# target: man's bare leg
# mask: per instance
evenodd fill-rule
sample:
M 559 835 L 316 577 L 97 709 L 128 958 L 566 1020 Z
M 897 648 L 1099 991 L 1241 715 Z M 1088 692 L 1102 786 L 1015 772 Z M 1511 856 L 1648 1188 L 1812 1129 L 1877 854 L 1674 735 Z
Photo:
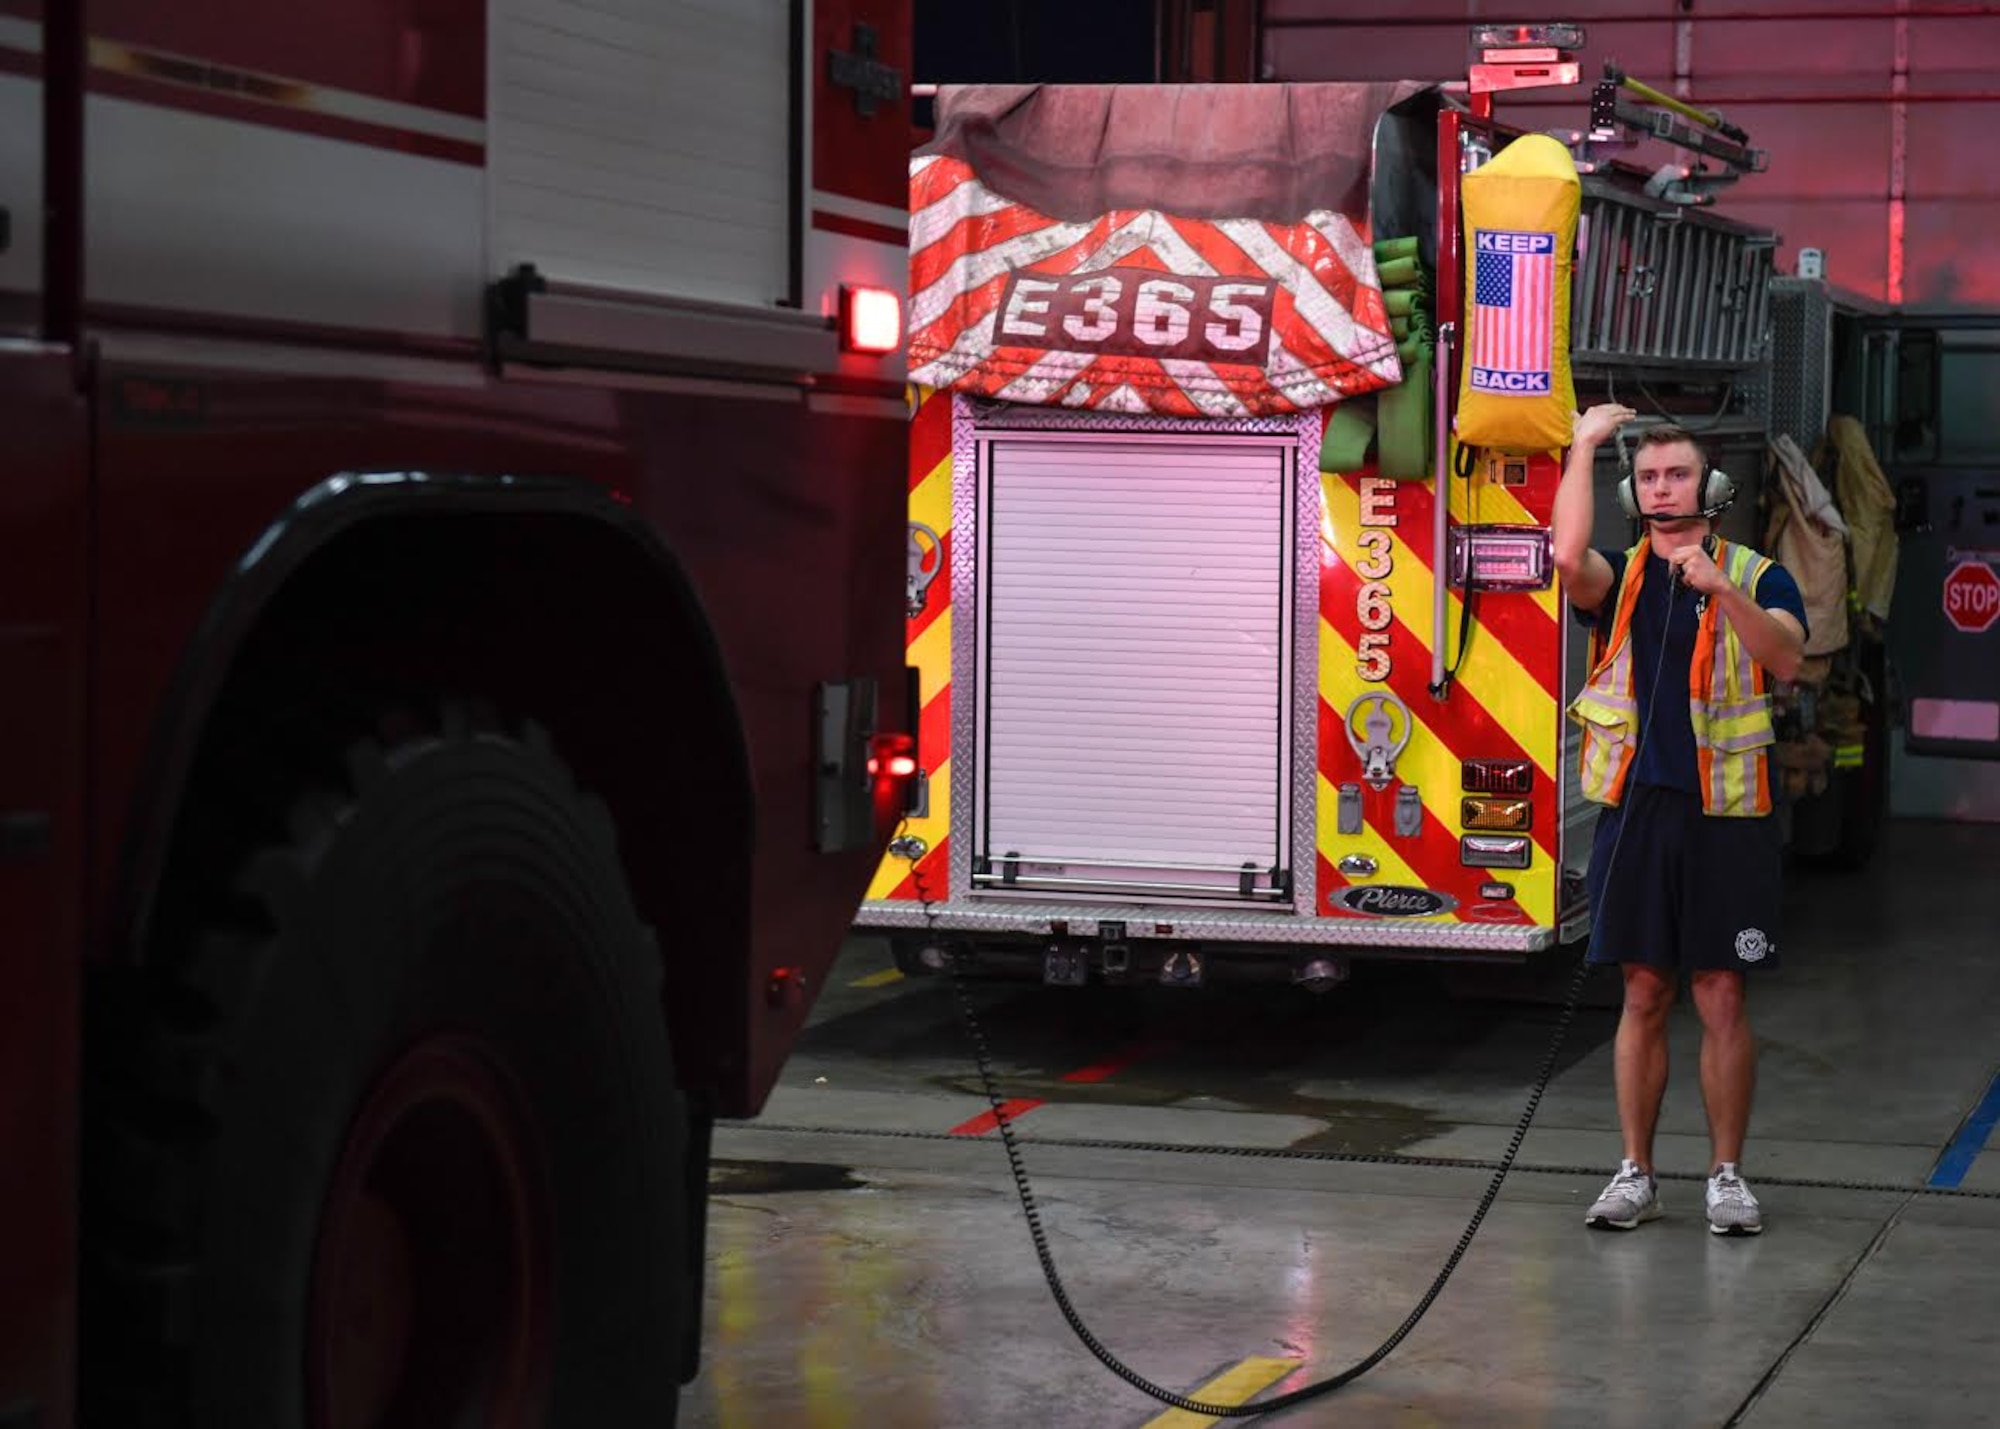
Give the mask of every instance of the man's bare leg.
M 1623 964 L 1624 1003 L 1614 1045 L 1616 1096 L 1626 1158 L 1650 1173 L 1653 1169 L 1653 1141 L 1668 1077 L 1667 1025 L 1675 994 L 1675 974 L 1640 964 Z
M 1696 971 L 1692 976 L 1693 995 L 1703 1028 L 1700 1061 L 1700 1078 L 1712 1143 L 1711 1171 L 1718 1164 L 1740 1162 L 1754 1093 L 1756 1062 L 1755 1042 L 1744 1005 L 1744 974 L 1728 970 Z

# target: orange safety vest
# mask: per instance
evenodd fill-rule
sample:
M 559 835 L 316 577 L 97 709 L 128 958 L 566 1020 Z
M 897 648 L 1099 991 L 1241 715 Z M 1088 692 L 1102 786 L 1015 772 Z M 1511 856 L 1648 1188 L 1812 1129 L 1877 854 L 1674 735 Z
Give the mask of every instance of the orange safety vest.
M 1752 658 L 1715 602 L 1702 611 L 1689 674 L 1690 708 L 1704 812 L 1716 816 L 1753 817 L 1772 812 L 1768 751 L 1775 742 L 1766 673 Z M 1618 805 L 1637 752 L 1640 724 L 1634 682 L 1630 625 L 1646 566 L 1644 539 L 1628 553 L 1610 635 L 1593 634 L 1589 678 L 1567 713 L 1582 727 L 1581 783 L 1584 796 L 1599 804 Z M 1719 541 L 1715 561 L 1731 582 L 1753 597 L 1763 574 L 1774 562 L 1747 546 Z

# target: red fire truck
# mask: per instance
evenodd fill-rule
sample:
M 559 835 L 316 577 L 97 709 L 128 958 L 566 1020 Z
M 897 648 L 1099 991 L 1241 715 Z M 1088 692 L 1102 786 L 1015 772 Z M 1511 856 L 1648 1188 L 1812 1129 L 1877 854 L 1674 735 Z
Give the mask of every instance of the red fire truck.
M 1631 399 L 1644 425 L 1673 420 L 1699 433 L 1717 467 L 1754 498 L 1783 439 L 1809 451 L 1827 429 L 1830 311 L 1821 284 L 1776 276 L 1777 235 L 1717 212 L 1713 195 L 1768 161 L 1728 122 L 1612 69 L 1591 88 L 1590 125 L 1560 143 L 1496 119 L 1496 99 L 1580 83 L 1580 26 L 1475 25 L 1462 82 L 940 89 L 937 137 L 912 161 L 910 374 L 920 393 L 911 442 L 908 651 L 922 683 L 917 797 L 857 917 L 912 972 L 974 966 L 1067 984 L 1266 976 L 1322 991 L 1346 980 L 1353 959 L 1401 956 L 1506 967 L 1539 962 L 1588 929 L 1585 871 L 1596 809 L 1579 787 L 1580 730 L 1564 712 L 1585 678 L 1588 639 L 1564 609 L 1549 550 L 1561 452 L 1523 444 L 1462 447 L 1465 393 L 1555 405 L 1553 449 L 1570 433 L 1571 396 L 1550 383 L 1559 357 L 1579 405 Z M 1885 805 L 1880 639 L 1817 619 L 1816 668 L 1777 699 L 1787 823 L 1796 851 L 1863 861 Z M 1524 137 L 1562 161 L 1576 241 L 1559 240 L 1537 189 L 1497 216 L 1473 212 L 1474 189 Z M 1620 453 L 1600 452 L 1596 544 L 1629 547 L 1637 529 L 1615 500 Z M 1807 589 L 1844 611 L 1848 575 L 1838 543 Z M 1768 522 L 1751 498 L 1728 509 L 1725 537 L 1758 544 Z M 1798 763 L 1842 761 L 1815 789 Z
M 708 1126 L 760 1107 L 892 828 L 907 720 L 900 630 L 907 422 L 901 349 L 910 0 L 788 0 L 700 8 L 523 0 L 313 0 L 285 6 L 159 6 L 139 0 L 0 0 L 0 1287 L 0 1426 L 665 1425 L 696 1357 Z

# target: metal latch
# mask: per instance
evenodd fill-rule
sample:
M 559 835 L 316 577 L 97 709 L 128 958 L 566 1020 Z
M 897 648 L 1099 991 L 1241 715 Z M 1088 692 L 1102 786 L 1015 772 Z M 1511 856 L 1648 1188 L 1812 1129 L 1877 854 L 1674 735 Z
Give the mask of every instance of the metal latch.
M 1418 789 L 1412 785 L 1405 785 L 1398 789 L 1395 803 L 1394 820 L 1395 832 L 1399 837 L 1414 838 L 1421 834 L 1424 809 Z
M 1363 815 L 1360 784 L 1355 782 L 1344 782 L 1338 786 L 1337 799 L 1337 832 L 1342 835 L 1359 835 L 1363 829 Z
M 1414 720 L 1397 694 L 1384 690 L 1366 693 L 1356 698 L 1349 706 L 1344 724 L 1349 742 L 1361 761 L 1364 780 L 1379 791 L 1395 779 L 1395 762 L 1409 742 Z M 1398 718 L 1401 726 L 1400 734 L 1395 733 Z M 1357 714 L 1363 717 L 1358 728 L 1356 723 Z
M 942 568 L 942 540 L 933 529 L 921 522 L 909 521 L 906 573 L 906 610 L 909 618 L 915 619 L 924 612 L 928 587 Z M 924 567 L 933 555 L 937 558 L 927 571 Z M 929 541 L 928 549 L 920 539 L 920 535 Z

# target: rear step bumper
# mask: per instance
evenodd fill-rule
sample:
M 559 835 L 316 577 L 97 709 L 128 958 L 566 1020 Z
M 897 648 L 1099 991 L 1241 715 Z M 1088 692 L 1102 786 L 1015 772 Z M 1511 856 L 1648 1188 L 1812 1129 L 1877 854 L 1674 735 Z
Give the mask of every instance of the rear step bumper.
M 987 934 L 1145 942 L 1168 940 L 1194 942 L 1216 952 L 1274 946 L 1338 946 L 1362 955 L 1417 957 L 1521 957 L 1548 949 L 1556 940 L 1556 929 L 1547 925 L 1463 923 L 1429 919 L 1309 918 L 1287 913 L 1256 914 L 1138 904 L 1063 904 L 983 899 L 940 902 L 929 906 L 902 900 L 864 901 L 854 923 L 859 929 L 931 932 L 939 936 Z

